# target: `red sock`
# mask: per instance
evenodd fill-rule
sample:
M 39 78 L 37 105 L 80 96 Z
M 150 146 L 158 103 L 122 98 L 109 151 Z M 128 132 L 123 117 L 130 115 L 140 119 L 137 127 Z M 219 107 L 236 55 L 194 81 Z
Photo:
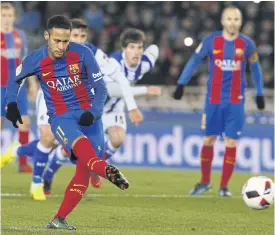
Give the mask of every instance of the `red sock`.
M 98 157 L 92 145 L 88 139 L 86 138 L 80 138 L 75 144 L 73 148 L 73 151 L 74 153 L 83 164 L 88 167 L 88 169 L 92 171 L 102 177 L 106 178 L 105 169 L 108 164 L 107 163 L 105 160 L 98 158 Z
M 226 147 L 226 151 L 225 152 L 223 165 L 222 172 L 220 187 L 226 187 L 231 176 L 234 170 L 235 163 L 236 159 L 236 147 L 230 148 Z
M 82 197 L 86 191 L 89 185 L 90 172 L 88 168 L 80 161 L 77 161 L 76 166 L 76 170 L 75 174 L 73 178 L 67 187 L 65 192 L 63 201 L 57 213 L 54 218 L 60 217 L 64 219 L 65 219 L 68 214 L 72 212 L 74 208 L 75 208 L 82 198 Z
M 20 144 L 22 144 L 23 145 L 28 143 L 29 141 L 29 131 L 19 131 L 19 140 Z M 27 163 L 27 156 L 19 156 L 19 165 L 23 165 Z
M 206 184 L 208 184 L 210 181 L 210 177 L 212 165 L 213 155 L 214 155 L 213 150 L 213 146 L 205 146 L 205 144 L 202 148 L 201 153 L 201 172 L 202 174 L 201 183 Z

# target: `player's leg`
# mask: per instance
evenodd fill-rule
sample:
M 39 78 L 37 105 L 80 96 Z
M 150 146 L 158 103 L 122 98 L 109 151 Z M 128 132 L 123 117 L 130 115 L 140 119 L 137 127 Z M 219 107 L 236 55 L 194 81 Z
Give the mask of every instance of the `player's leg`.
M 67 187 L 65 192 L 63 201 L 60 207 L 53 220 L 48 223 L 47 228 L 50 229 L 59 229 L 76 230 L 75 226 L 69 225 L 65 222 L 65 218 L 66 218 L 68 214 L 72 212 L 74 208 L 75 208 L 82 198 L 88 187 L 89 183 L 90 171 L 81 161 L 77 161 L 75 174 L 73 178 Z
M 107 164 L 107 163 L 104 159 L 100 159 L 89 139 L 85 136 L 81 130 L 82 127 L 77 123 L 81 115 L 77 112 L 69 112 L 60 116 L 53 118 L 51 125 L 52 131 L 59 142 L 68 152 L 72 151 L 79 161 L 80 161 L 90 170 L 102 177 L 106 178 L 118 187 L 125 190 L 129 186 L 128 182 L 120 171 L 115 167 Z
M 200 154 L 201 166 L 201 180 L 194 187 L 190 192 L 191 195 L 200 195 L 207 191 L 211 188 L 211 172 L 212 164 L 214 153 L 214 145 L 216 140 L 216 136 L 222 134 L 222 113 L 219 106 L 211 104 L 206 104 L 202 118 L 201 124 L 201 128 L 204 133 L 203 144 Z
M 16 141 L 10 145 L 6 151 L 2 156 L 1 154 L 1 168 L 2 168 L 7 164 L 13 162 L 18 159 L 19 156 L 25 155 L 29 157 L 33 157 L 34 155 L 34 151 L 36 146 L 39 141 L 40 140 L 35 140 L 25 145 L 20 146 L 22 145 L 17 141 Z
M 225 119 L 225 151 L 221 177 L 219 195 L 222 196 L 232 196 L 228 189 L 228 184 L 234 170 L 236 159 L 236 151 L 237 141 L 239 138 L 243 129 L 244 123 L 244 104 L 231 104 L 226 108 Z
M 106 144 L 106 159 L 108 159 L 117 152 L 120 147 L 123 143 L 125 139 L 126 135 L 126 130 L 127 126 L 126 122 L 125 113 L 123 112 L 112 112 L 110 113 L 104 114 L 102 118 L 104 126 L 104 130 L 106 134 L 106 140 L 105 138 Z
M 53 118 L 52 123 L 52 132 L 55 134 L 56 138 L 68 152 L 72 152 L 77 158 L 77 169 L 75 175 L 66 190 L 63 201 L 53 221 L 48 224 L 46 228 L 55 229 L 67 229 L 71 230 L 76 228 L 74 226 L 70 226 L 64 221 L 67 215 L 74 209 L 81 199 L 87 188 L 90 176 L 90 170 L 107 179 L 122 189 L 128 188 L 128 183 L 124 176 L 120 173 L 118 169 L 113 166 L 107 164 L 105 160 L 99 158 L 94 147 L 86 136 L 81 131 L 82 127 L 77 124 L 78 116 L 76 113 L 69 113 Z M 97 148 L 97 152 L 101 149 Z
M 94 148 L 99 158 L 104 158 L 105 160 L 105 150 L 104 137 L 103 124 L 101 119 L 99 119 L 92 125 L 88 127 L 82 127 L 82 130 L 84 134 L 88 137 Z M 100 177 L 96 173 L 92 172 L 90 174 L 90 180 L 92 187 L 96 188 L 100 188 L 102 184 L 102 181 Z
M 1 108 L 0 112 L 1 110 L 1 116 L 0 129 L 2 132 L 5 117 L 6 113 L 5 108 L 6 107 L 5 96 L 6 88 L 1 86 Z
M 22 118 L 23 124 L 19 124 L 19 143 L 23 145 L 28 143 L 29 141 L 29 134 L 30 124 L 30 120 L 28 116 L 28 106 L 27 91 L 24 85 L 20 90 L 18 96 L 18 107 L 22 116 Z M 19 167 L 18 172 L 25 173 L 31 173 L 32 171 L 31 167 L 27 164 L 27 157 L 26 155 L 22 155 L 18 157 Z
M 40 139 L 39 141 L 35 147 L 34 152 L 34 164 L 31 188 L 30 192 L 34 200 L 46 200 L 46 198 L 44 194 L 43 174 L 47 163 L 49 159 L 49 155 L 52 150 L 52 149 L 56 147 L 55 138 L 51 131 L 49 124 L 44 126 L 40 126 L 39 128 L 40 134 Z
M 53 179 L 55 174 L 61 166 L 66 160 L 67 159 L 67 155 L 62 146 L 60 144 L 56 149 L 52 158 L 50 161 L 45 173 L 44 173 L 43 177 L 44 185 L 44 192 L 46 196 L 51 196 L 51 188 Z
M 39 128 L 40 139 L 34 149 L 34 165 L 33 174 L 30 192 L 34 200 L 46 200 L 43 187 L 43 175 L 46 165 L 48 161 L 50 152 L 57 146 L 55 138 L 48 123 L 47 109 L 43 95 L 44 94 L 40 91 L 37 96 L 36 104 L 37 116 L 37 124 Z

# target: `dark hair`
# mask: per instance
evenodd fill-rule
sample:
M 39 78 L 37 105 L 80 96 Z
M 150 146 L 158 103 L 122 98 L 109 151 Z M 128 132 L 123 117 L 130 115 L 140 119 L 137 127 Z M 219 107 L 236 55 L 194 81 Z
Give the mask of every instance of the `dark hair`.
M 72 25 L 70 20 L 65 16 L 61 15 L 55 15 L 53 16 L 52 16 L 48 19 L 47 24 L 47 30 L 51 30 L 53 28 L 58 28 L 67 29 L 71 30 L 72 29 Z
M 83 20 L 79 18 L 75 18 L 71 20 L 72 25 L 72 29 L 80 29 L 87 30 L 88 28 L 88 27 L 87 23 Z
M 145 39 L 145 35 L 144 32 L 138 29 L 133 28 L 129 28 L 122 32 L 122 33 L 120 37 L 121 46 L 124 48 L 130 43 L 135 43 L 142 42 L 144 44 Z

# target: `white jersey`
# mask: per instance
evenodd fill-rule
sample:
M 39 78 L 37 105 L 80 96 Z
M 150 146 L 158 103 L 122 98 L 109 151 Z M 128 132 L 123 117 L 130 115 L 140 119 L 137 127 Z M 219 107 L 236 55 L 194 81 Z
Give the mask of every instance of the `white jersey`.
M 114 59 L 120 64 L 121 68 L 121 70 L 124 74 L 130 84 L 133 85 L 143 77 L 145 73 L 149 72 L 153 67 L 157 59 L 159 54 L 159 50 L 157 46 L 155 45 L 150 45 L 144 52 L 141 58 L 141 59 L 136 67 L 129 67 L 125 62 L 125 57 L 124 53 L 120 52 L 116 52 L 111 55 L 109 59 Z M 125 106 L 122 98 L 112 97 L 108 96 L 106 103 L 104 107 L 104 113 L 117 112 L 123 112 Z M 112 81 L 107 78 L 104 80 L 106 81 L 107 89 L 109 88 L 108 83 L 112 83 L 110 82 Z
M 125 77 L 124 73 L 122 72 L 120 68 L 120 64 L 113 58 L 108 58 L 105 53 L 101 50 L 97 48 L 93 45 L 94 44 L 89 43 L 84 44 L 89 48 L 91 49 L 95 56 L 95 58 L 101 70 L 104 75 L 104 80 L 106 84 L 110 83 L 112 84 L 116 84 L 120 86 L 121 94 L 126 104 L 128 110 L 132 110 L 137 108 L 137 106 L 134 98 L 134 94 L 131 92 L 130 85 Z

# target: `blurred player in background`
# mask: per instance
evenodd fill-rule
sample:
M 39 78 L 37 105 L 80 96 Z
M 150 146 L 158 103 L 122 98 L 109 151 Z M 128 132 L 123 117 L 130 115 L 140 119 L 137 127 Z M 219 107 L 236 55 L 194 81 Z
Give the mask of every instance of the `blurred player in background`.
M 214 153 L 213 146 L 218 135 L 225 133 L 225 150 L 219 194 L 221 196 L 232 196 L 228 189 L 228 183 L 233 172 L 236 159 L 236 146 L 243 129 L 245 113 L 244 109 L 246 81 L 244 76 L 247 58 L 250 64 L 251 75 L 256 88 L 256 103 L 259 110 L 263 110 L 265 106 L 261 66 L 259 61 L 254 42 L 246 36 L 240 33 L 240 28 L 242 24 L 242 15 L 239 9 L 235 7 L 229 7 L 223 10 L 221 22 L 223 27 L 223 31 L 213 33 L 206 37 L 196 50 L 195 54 L 191 58 L 184 69 L 178 81 L 178 86 L 174 94 L 174 99 L 180 99 L 184 92 L 184 87 L 189 81 L 193 73 L 204 57 L 208 56 L 210 59 L 210 72 L 207 84 L 207 91 L 204 112 L 201 127 L 205 135 L 201 152 L 201 170 L 202 176 L 200 182 L 196 184 L 194 188 L 190 193 L 192 195 L 198 195 L 202 194 L 212 187 L 210 183 L 211 168 Z
M 113 58 L 120 64 L 121 70 L 132 86 L 141 79 L 144 75 L 152 69 L 159 55 L 159 48 L 155 45 L 150 45 L 144 51 L 144 46 L 145 36 L 143 31 L 134 28 L 130 28 L 123 31 L 120 37 L 122 51 L 111 54 L 109 58 Z M 107 85 L 109 96 L 104 107 L 104 112 L 102 117 L 104 125 L 104 130 L 106 134 L 106 159 L 109 159 L 120 147 L 123 143 L 126 135 L 127 124 L 126 123 L 124 108 L 125 104 L 123 99 L 116 97 L 116 93 L 119 89 L 107 83 Z M 158 96 L 162 93 L 160 87 L 156 86 L 141 86 L 133 89 L 134 95 L 147 95 Z
M 11 121 L 16 128 L 18 122 L 22 122 L 21 115 L 16 102 L 19 87 L 23 80 L 29 75 L 36 75 L 39 79 L 46 103 L 49 117 L 49 122 L 55 137 L 68 153 L 72 159 L 76 160 L 76 169 L 75 174 L 68 186 L 65 192 L 64 199 L 57 213 L 52 221 L 47 225 L 47 229 L 57 229 L 76 230 L 75 226 L 68 225 L 65 219 L 77 205 L 88 188 L 90 173 L 92 171 L 107 179 L 121 189 L 128 189 L 129 183 L 117 168 L 108 164 L 103 158 L 104 137 L 101 117 L 104 105 L 107 95 L 107 91 L 102 74 L 91 50 L 84 46 L 70 42 L 71 28 L 71 23 L 69 19 L 63 16 L 57 15 L 48 19 L 47 28 L 43 34 L 49 44 L 31 52 L 16 69 L 16 76 L 13 76 L 8 83 L 6 94 L 7 104 L 7 119 Z M 92 95 L 91 89 L 95 90 Z
M 12 76 L 15 71 L 16 67 L 20 64 L 22 59 L 27 55 L 27 45 L 25 33 L 14 28 L 14 23 L 16 16 L 15 7 L 10 3 L 3 3 L 2 1 L 1 6 L 1 130 L 2 130 L 5 117 L 6 113 L 5 109 L 6 107 L 5 94 L 6 88 L 8 81 Z M 29 136 L 30 120 L 28 116 L 28 107 L 27 90 L 25 86 L 23 85 L 19 92 L 18 101 L 19 108 L 22 115 L 23 124 L 19 125 L 19 142 L 22 144 L 26 144 L 29 140 Z M 19 157 L 19 167 L 18 171 L 24 173 L 31 173 L 32 171 L 31 167 L 27 163 L 27 156 L 21 155 Z M 32 89 L 35 84 L 34 79 L 29 79 L 30 89 Z

